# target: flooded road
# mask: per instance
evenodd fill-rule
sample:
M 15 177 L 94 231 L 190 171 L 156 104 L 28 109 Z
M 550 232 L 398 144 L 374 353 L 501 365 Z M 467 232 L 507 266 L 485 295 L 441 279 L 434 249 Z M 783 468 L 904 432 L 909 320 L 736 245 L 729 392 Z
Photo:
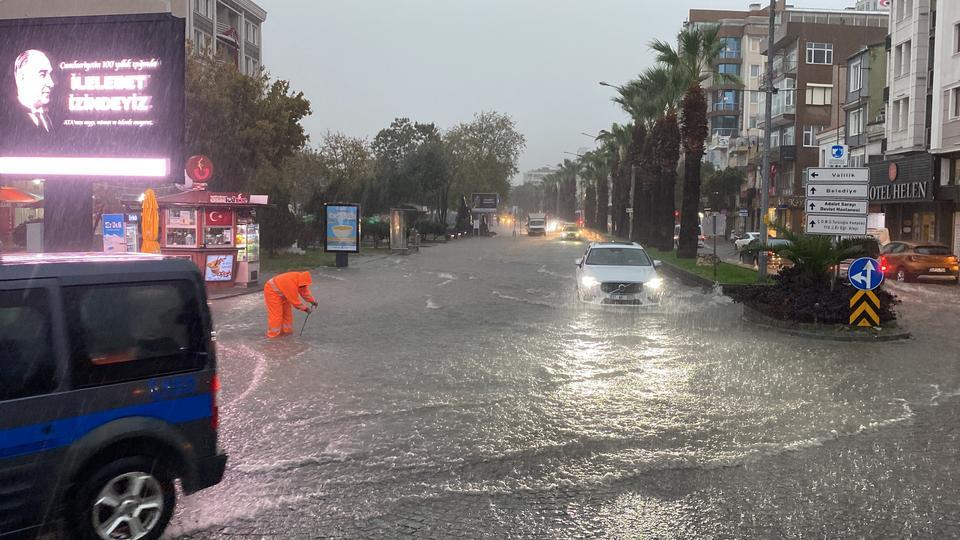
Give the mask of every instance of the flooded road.
M 655 313 L 585 307 L 575 303 L 574 262 L 586 246 L 545 238 L 505 237 L 456 241 L 404 257 L 353 258 L 350 269 L 315 271 L 313 290 L 321 304 L 301 336 L 268 343 L 260 294 L 214 302 L 223 380 L 221 443 L 231 458 L 221 485 L 184 499 L 167 537 L 224 538 L 240 535 L 281 537 L 548 537 L 602 536 L 618 538 L 940 536 L 960 535 L 960 487 L 955 474 L 960 385 L 955 334 L 960 306 L 955 287 L 931 294 L 917 285 L 896 285 L 907 300 L 902 308 L 915 339 L 906 342 L 861 344 L 822 342 L 758 331 L 739 323 L 739 307 L 723 297 L 668 282 L 665 306 Z

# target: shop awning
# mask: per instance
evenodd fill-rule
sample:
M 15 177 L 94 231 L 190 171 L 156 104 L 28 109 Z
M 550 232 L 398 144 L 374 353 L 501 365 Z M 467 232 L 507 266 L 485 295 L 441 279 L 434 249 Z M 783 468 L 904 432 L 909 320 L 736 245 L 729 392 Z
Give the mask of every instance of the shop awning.
M 9 205 L 20 206 L 33 206 L 42 201 L 42 198 L 13 187 L 5 186 L 0 186 L 0 203 Z

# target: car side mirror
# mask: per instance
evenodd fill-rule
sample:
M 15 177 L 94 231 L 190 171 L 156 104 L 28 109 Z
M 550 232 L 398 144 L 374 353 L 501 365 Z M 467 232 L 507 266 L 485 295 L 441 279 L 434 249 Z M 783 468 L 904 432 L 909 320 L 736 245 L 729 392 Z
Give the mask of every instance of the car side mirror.
M 584 258 L 577 258 L 575 262 L 576 266 L 581 267 L 582 267 L 583 259 Z
M 654 260 L 653 263 L 654 267 L 657 268 L 661 267 L 662 265 L 662 261 L 658 260 Z

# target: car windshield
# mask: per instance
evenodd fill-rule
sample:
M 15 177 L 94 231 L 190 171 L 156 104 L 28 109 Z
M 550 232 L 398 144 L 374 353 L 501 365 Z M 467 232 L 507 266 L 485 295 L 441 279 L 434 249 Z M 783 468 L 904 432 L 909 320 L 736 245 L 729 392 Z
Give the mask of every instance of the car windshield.
M 945 246 L 917 246 L 914 250 L 917 254 L 924 255 L 946 256 L 951 254 L 950 249 Z
M 563 230 L 565 232 L 577 232 L 579 231 L 578 227 L 574 226 L 565 226 Z
M 633 248 L 597 248 L 591 249 L 586 261 L 586 265 L 605 266 L 651 266 L 652 262 L 644 250 Z

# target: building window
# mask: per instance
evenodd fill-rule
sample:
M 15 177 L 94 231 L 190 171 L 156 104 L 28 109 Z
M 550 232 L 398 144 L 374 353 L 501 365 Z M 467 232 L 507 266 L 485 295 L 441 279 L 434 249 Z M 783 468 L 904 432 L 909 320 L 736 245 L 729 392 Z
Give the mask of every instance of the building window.
M 762 40 L 759 38 L 750 38 L 750 50 L 753 52 L 760 52 L 761 48 L 761 44 Z
M 848 91 L 859 91 L 862 87 L 862 60 L 858 58 L 852 61 L 851 61 L 848 67 Z
M 865 155 L 861 153 L 851 153 L 849 160 L 849 166 L 852 168 L 861 168 L 865 166 Z
M 905 42 L 897 46 L 896 45 L 894 56 L 894 77 L 900 77 L 909 74 L 910 68 L 912 49 L 910 40 Z
M 806 64 L 825 65 L 832 65 L 833 61 L 833 43 L 824 43 L 808 42 L 806 48 Z
M 719 58 L 738 58 L 741 56 L 740 51 L 740 39 L 736 37 L 720 37 L 721 47 Z
M 756 78 L 760 76 L 760 74 L 761 66 L 757 64 L 751 64 L 750 67 L 750 75 L 752 78 Z
M 949 105 L 950 109 L 949 116 L 950 119 L 956 119 L 960 118 L 960 88 L 954 88 L 949 91 L 950 97 Z
M 258 75 L 259 67 L 258 61 L 254 58 L 250 56 L 245 56 L 245 73 L 249 76 L 254 76 Z
M 245 26 L 246 26 L 245 36 L 246 41 L 255 45 L 259 45 L 259 27 L 255 24 L 247 21 Z
M 858 136 L 863 133 L 863 109 L 857 109 L 849 112 L 846 123 L 847 133 L 848 137 Z
M 795 146 L 795 126 L 788 126 L 783 129 L 781 140 L 781 144 L 784 146 Z
M 770 134 L 771 138 L 771 143 L 770 148 L 778 148 L 780 145 L 780 130 L 772 130 Z
M 804 147 L 818 147 L 816 136 L 823 131 L 823 126 L 804 126 L 803 135 L 803 143 Z
M 749 118 L 749 127 L 750 129 L 754 129 L 758 128 L 758 115 L 754 115 Z
M 195 0 L 195 11 L 200 14 L 210 19 L 214 19 L 215 9 L 215 0 Z
M 913 4 L 912 0 L 899 0 L 897 3 L 897 20 L 901 21 L 908 17 L 912 16 L 912 8 Z
M 194 41 L 195 51 L 202 53 L 209 53 L 208 49 L 212 46 L 212 38 L 207 34 L 199 30 L 195 30 Z
M 811 84 L 813 83 L 807 85 L 806 92 L 806 99 L 805 103 L 808 105 L 832 105 L 832 93 L 833 89 L 832 85 Z
M 894 101 L 893 106 L 892 131 L 897 132 L 906 131 L 908 118 L 909 106 L 909 98 L 905 98 Z
M 795 95 L 796 83 L 794 79 L 786 78 L 782 84 L 782 89 L 785 90 L 784 94 L 784 105 L 786 110 L 790 111 L 794 109 L 796 96 Z
M 949 181 L 950 185 L 960 185 L 960 158 L 954 158 L 950 160 L 950 176 Z
M 722 74 L 726 74 L 730 75 L 739 76 L 740 72 L 740 64 L 718 64 L 718 72 Z
M 759 91 L 751 91 L 750 93 L 749 91 L 750 97 L 750 102 L 753 104 L 758 104 L 760 99 L 760 95 Z

